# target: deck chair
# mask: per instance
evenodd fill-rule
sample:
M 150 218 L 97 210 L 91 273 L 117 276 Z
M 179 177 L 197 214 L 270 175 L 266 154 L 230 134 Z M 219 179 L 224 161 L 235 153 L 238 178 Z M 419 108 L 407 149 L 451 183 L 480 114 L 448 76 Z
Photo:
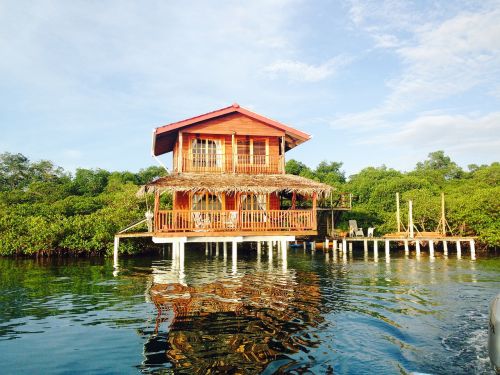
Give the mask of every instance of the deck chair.
M 193 219 L 195 230 L 196 231 L 204 230 L 205 229 L 207 224 L 201 212 L 193 212 L 192 215 L 193 215 Z
M 352 237 L 364 237 L 364 234 L 362 228 L 358 228 L 356 220 L 349 220 L 349 236 Z
M 238 214 L 238 212 L 236 211 L 230 211 L 226 218 L 226 220 L 225 224 L 226 228 L 235 229 L 237 224 Z
M 368 228 L 367 237 L 373 238 L 374 236 L 374 229 L 376 228 L 372 227 L 370 227 Z

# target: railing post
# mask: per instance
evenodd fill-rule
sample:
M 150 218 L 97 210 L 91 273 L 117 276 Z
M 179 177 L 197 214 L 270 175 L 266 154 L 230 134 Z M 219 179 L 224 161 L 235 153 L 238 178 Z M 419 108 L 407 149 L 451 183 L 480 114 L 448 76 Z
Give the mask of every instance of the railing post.
M 159 231 L 159 192 L 155 190 L 154 212 L 154 230 L 155 232 Z

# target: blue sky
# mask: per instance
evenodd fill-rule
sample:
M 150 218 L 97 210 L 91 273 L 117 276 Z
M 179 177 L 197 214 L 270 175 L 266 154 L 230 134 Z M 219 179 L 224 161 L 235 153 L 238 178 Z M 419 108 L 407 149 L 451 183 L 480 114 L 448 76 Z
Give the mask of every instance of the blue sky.
M 134 171 L 156 163 L 150 158 L 151 131 L 155 127 L 220 108 L 235 103 L 313 135 L 313 139 L 290 152 L 287 156 L 314 166 L 322 160 L 342 161 L 348 176 L 367 166 L 385 165 L 403 170 L 410 170 L 430 152 L 441 149 L 461 165 L 488 163 L 500 160 L 500 3 L 496 1 L 238 1 L 6 1 L 0 3 L 0 151 L 21 152 L 33 160 L 48 159 L 69 170 L 79 167 Z M 170 164 L 171 154 L 162 158 Z

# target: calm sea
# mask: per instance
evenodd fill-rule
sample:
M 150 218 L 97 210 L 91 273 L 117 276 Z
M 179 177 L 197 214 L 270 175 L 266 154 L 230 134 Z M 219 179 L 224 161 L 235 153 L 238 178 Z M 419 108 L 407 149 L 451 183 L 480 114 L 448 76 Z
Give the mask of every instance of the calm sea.
M 424 252 L 417 258 L 415 253 L 393 252 L 388 262 L 382 252 L 376 262 L 371 251 L 367 257 L 361 248 L 345 255 L 289 249 L 285 258 L 275 250 L 271 260 L 267 250 L 260 253 L 249 247 L 239 248 L 237 261 L 233 262 L 230 250 L 225 258 L 222 250 L 187 247 L 183 264 L 167 250 L 159 255 L 121 259 L 118 272 L 109 259 L 0 259 L 0 374 L 67 374 L 82 373 L 111 374 L 158 373 L 266 373 L 405 374 L 414 372 L 440 374 L 492 374 L 487 352 L 488 303 L 500 290 L 500 256 L 480 254 L 473 262 L 464 252 L 459 260 L 452 251 L 447 258 L 438 252 L 433 260 Z

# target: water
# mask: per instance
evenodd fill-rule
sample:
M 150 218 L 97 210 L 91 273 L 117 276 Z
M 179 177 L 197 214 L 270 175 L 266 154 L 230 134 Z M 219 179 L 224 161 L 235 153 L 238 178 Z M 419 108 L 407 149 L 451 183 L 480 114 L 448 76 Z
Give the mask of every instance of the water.
M 227 372 L 232 373 L 307 373 L 402 374 L 416 372 L 440 374 L 492 374 L 487 353 L 487 310 L 489 301 L 500 291 L 500 257 L 481 254 L 475 262 L 465 257 L 459 260 L 452 254 L 446 259 L 440 254 L 433 260 L 424 253 L 417 259 L 415 254 L 393 253 L 388 263 L 382 255 L 376 261 L 355 250 L 352 257 L 290 249 L 285 261 L 275 250 L 271 263 L 265 250 L 258 258 L 255 249 L 239 249 L 237 264 L 232 263 L 230 250 L 225 260 L 221 249 L 219 256 L 205 254 L 205 249 L 186 248 L 184 265 L 172 261 L 168 251 L 162 256 L 121 259 L 118 275 L 110 260 L 98 259 L 0 259 L 0 374 L 38 373 L 187 373 Z

